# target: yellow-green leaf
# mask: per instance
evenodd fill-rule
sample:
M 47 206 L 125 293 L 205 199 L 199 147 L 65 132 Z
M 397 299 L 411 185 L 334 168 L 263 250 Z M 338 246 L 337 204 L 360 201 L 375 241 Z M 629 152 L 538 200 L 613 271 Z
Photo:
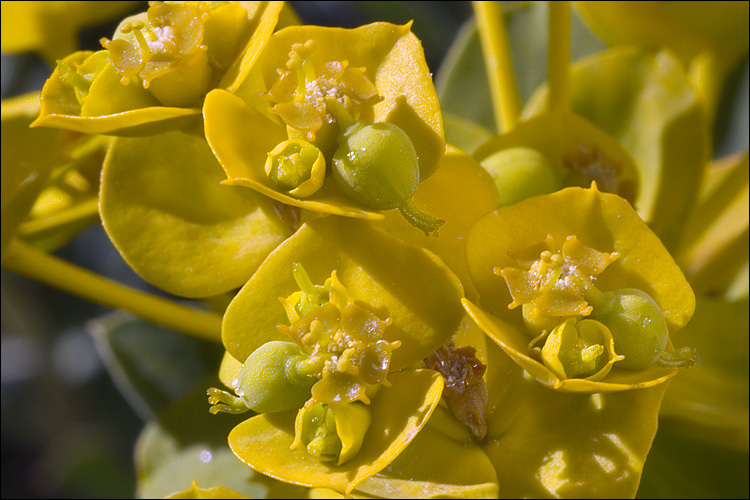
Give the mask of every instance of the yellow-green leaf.
M 2 179 L 0 183 L 2 194 L 2 241 L 0 247 L 4 253 L 18 226 L 28 215 L 54 167 L 62 160 L 60 148 L 64 133 L 60 131 L 39 129 L 35 130 L 29 129 L 29 125 L 39 113 L 39 101 L 37 93 L 32 93 L 2 102 Z
M 147 138 L 119 138 L 114 141 L 108 154 L 103 171 L 101 197 L 101 214 L 108 234 L 126 261 L 147 281 L 178 296 L 205 297 L 222 293 L 242 285 L 270 252 L 289 234 L 269 199 L 236 188 L 221 185 L 222 171 L 202 138 L 177 131 Z

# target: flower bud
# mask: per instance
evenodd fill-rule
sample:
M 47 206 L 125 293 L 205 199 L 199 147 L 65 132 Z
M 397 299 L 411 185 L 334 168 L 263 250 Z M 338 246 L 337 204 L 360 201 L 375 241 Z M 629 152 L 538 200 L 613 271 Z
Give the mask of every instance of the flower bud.
M 545 156 L 536 150 L 524 147 L 515 147 L 498 151 L 481 161 L 481 165 L 492 175 L 498 190 L 498 206 L 506 206 L 536 195 L 551 193 L 563 187 L 559 176 Z
M 312 195 L 322 187 L 325 179 L 326 167 L 325 159 L 321 151 L 314 145 L 304 140 L 298 139 L 291 139 L 281 143 L 269 153 L 265 168 L 270 186 L 295 197 L 302 198 Z
M 541 352 L 543 364 L 562 380 L 570 378 L 584 378 L 589 380 L 598 381 L 605 377 L 611 369 L 613 364 L 624 359 L 615 352 L 612 334 L 607 327 L 598 321 L 587 319 L 578 321 L 572 316 L 556 327 L 547 338 Z

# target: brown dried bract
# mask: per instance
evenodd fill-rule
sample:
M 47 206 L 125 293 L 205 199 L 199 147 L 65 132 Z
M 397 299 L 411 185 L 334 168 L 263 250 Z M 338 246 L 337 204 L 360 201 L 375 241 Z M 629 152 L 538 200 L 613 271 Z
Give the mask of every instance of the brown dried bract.
M 466 346 L 457 348 L 451 345 L 447 345 L 437 349 L 431 356 L 425 358 L 424 362 L 426 367 L 437 371 L 443 376 L 445 383 L 442 395 L 453 414 L 469 428 L 478 440 L 483 440 L 487 433 L 486 408 L 488 394 L 486 384 L 483 378 L 486 366 L 477 359 L 475 347 Z
M 298 230 L 302 223 L 300 219 L 300 208 L 289 205 L 276 201 L 274 204 L 274 210 L 278 216 L 282 219 L 289 229 L 292 235 Z
M 636 192 L 636 186 L 632 179 L 623 178 L 623 169 L 621 165 L 607 156 L 595 147 L 588 147 L 582 144 L 577 144 L 569 149 L 563 156 L 563 163 L 570 171 L 573 181 L 578 185 L 588 188 L 592 181 L 596 181 L 597 185 L 601 191 L 617 194 L 626 199 L 632 204 L 635 200 Z

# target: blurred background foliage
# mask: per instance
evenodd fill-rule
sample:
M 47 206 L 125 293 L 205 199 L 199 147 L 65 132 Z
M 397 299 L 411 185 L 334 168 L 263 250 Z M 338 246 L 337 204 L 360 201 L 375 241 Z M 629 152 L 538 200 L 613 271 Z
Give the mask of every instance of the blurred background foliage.
M 204 399 L 203 390 L 212 383 L 223 349 L 218 345 L 199 341 L 141 321 L 10 273 L 2 272 L 2 498 L 91 498 L 165 495 L 156 473 L 136 491 L 135 443 L 147 422 L 171 403 L 197 391 L 199 397 L 186 399 L 184 404 Z M 452 90 L 440 82 L 440 66 L 454 64 L 459 54 L 450 50 L 456 37 L 463 37 L 464 50 L 475 51 L 477 61 L 461 57 L 468 77 L 483 69 L 478 42 L 467 22 L 473 16 L 470 2 L 309 2 L 290 2 L 304 23 L 351 28 L 379 20 L 400 24 L 413 20 L 412 30 L 421 39 L 439 91 L 444 95 Z M 748 456 L 746 450 L 719 447 L 683 433 L 677 425 L 664 425 L 658 434 L 645 468 L 639 497 L 748 497 Z M 59 257 L 125 284 L 159 295 L 164 293 L 142 281 L 120 257 L 98 223 L 55 252 Z M 748 65 L 747 58 L 728 78 L 714 128 L 716 158 L 748 148 Z M 546 77 L 546 39 L 530 27 L 540 21 L 520 17 L 508 27 L 511 40 L 515 40 L 516 68 L 523 101 Z M 2 99 L 41 89 L 51 69 L 41 56 L 33 54 L 2 54 Z M 99 38 L 112 35 L 121 17 L 146 10 L 147 2 L 134 2 L 131 11 L 111 21 L 82 29 L 79 39 L 81 49 L 99 50 Z M 479 118 L 479 123 L 492 130 L 493 122 L 488 98 L 461 101 L 453 97 L 444 112 Z M 573 60 L 605 47 L 574 15 L 572 56 Z M 156 431 L 147 427 L 148 453 L 172 446 Z M 521 2 L 503 2 L 510 18 Z M 161 423 L 167 426 L 175 424 L 174 407 Z M 146 466 L 158 462 L 158 456 L 139 457 Z M 160 473 L 176 474 L 182 464 Z M 468 109 L 474 102 L 484 109 Z

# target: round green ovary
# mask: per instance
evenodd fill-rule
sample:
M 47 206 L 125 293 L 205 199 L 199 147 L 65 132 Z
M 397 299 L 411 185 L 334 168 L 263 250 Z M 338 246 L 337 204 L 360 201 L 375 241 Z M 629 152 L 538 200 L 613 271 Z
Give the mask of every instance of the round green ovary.
M 343 136 L 339 147 L 333 157 L 333 175 L 338 185 L 347 196 L 369 208 L 383 210 L 397 208 L 410 200 L 419 183 L 419 173 L 416 153 L 412 144 L 407 135 L 399 128 L 391 124 L 383 122 L 363 126 L 355 125 Z
M 616 365 L 620 368 L 635 370 L 644 369 L 654 363 L 665 349 L 668 338 L 668 329 L 662 313 L 656 303 L 645 293 L 636 289 L 622 289 L 615 292 L 608 292 L 604 294 L 604 312 L 600 313 L 595 310 L 592 315 L 609 328 L 614 339 L 614 345 L 617 353 L 625 357 Z
M 506 206 L 530 197 L 554 192 L 562 188 L 562 183 L 558 175 L 544 155 L 533 149 L 522 147 L 516 147 L 500 151 L 488 157 L 481 161 L 482 166 L 490 173 L 495 181 L 499 193 L 498 206 Z
M 289 342 L 273 341 L 265 344 L 252 353 L 243 365 L 239 375 L 239 385 L 236 392 L 244 401 L 248 408 L 259 413 L 276 412 L 301 408 L 310 396 L 310 388 L 317 379 L 305 377 L 297 373 L 295 364 L 305 356 L 304 350 L 296 344 Z

